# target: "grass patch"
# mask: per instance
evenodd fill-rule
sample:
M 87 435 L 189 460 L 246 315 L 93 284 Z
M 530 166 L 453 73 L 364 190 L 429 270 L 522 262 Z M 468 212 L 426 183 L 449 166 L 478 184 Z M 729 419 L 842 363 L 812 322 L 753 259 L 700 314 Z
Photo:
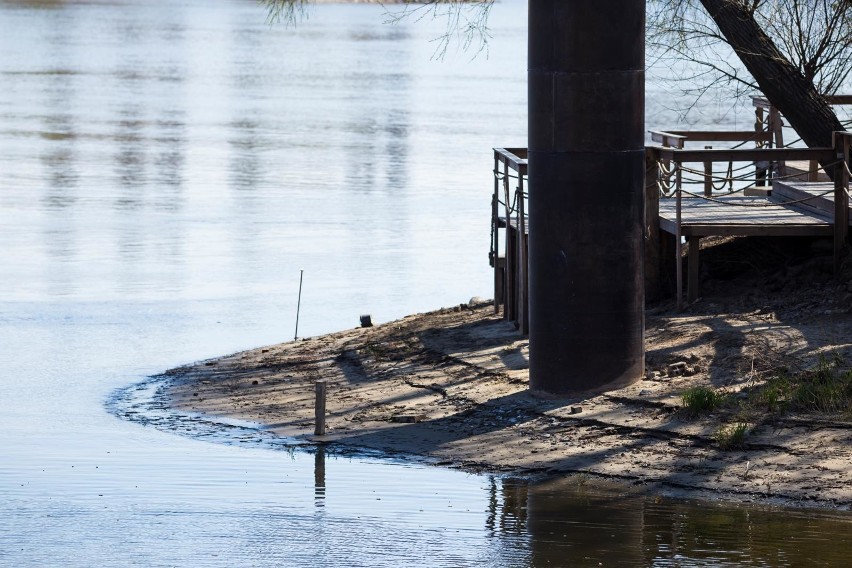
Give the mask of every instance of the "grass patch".
M 844 360 L 838 355 L 834 355 L 830 359 L 822 355 L 816 368 L 796 374 L 784 373 L 771 377 L 763 384 L 753 390 L 749 399 L 749 406 L 756 410 L 767 411 L 772 413 L 790 411 L 805 413 L 819 413 L 852 416 L 852 369 L 844 368 Z
M 362 353 L 378 362 L 389 359 L 390 349 L 387 344 L 378 342 L 367 342 L 362 349 Z
M 741 422 L 721 427 L 717 431 L 714 437 L 720 449 L 727 450 L 741 448 L 744 446 L 746 436 L 749 430 L 749 423 Z
M 726 396 L 709 387 L 697 386 L 688 389 L 682 393 L 681 397 L 684 407 L 688 413 L 694 416 L 711 412 L 724 403 Z

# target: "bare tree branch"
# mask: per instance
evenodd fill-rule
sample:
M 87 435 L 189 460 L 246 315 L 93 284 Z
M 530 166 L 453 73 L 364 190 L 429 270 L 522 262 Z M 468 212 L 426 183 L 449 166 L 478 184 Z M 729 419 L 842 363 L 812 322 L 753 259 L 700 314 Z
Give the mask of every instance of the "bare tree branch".
M 728 5 L 735 6 L 745 17 L 751 17 L 774 43 L 778 50 L 778 58 L 790 62 L 821 94 L 833 94 L 845 87 L 852 71 L 852 2 L 848 0 L 725 0 Z M 735 90 L 734 84 L 753 86 L 756 82 L 750 75 L 745 66 L 738 62 L 738 71 L 732 71 L 721 67 L 714 44 L 730 45 L 699 0 L 651 0 L 648 11 L 648 45 L 653 59 L 683 59 L 717 71 L 719 75 L 709 82 L 716 86 L 727 86 Z
M 385 7 L 386 23 L 396 24 L 405 20 L 421 21 L 422 20 L 443 21 L 445 31 L 432 40 L 436 43 L 435 57 L 442 58 L 454 42 L 466 51 L 475 47 L 475 55 L 487 50 L 488 42 L 491 37 L 487 22 L 495 0 L 386 0 L 374 2 Z M 268 8 L 267 20 L 271 23 L 279 23 L 294 24 L 307 17 L 307 7 L 311 0 L 258 0 Z
M 425 0 L 421 2 L 402 2 L 403 8 L 395 9 L 386 7 L 389 23 L 397 23 L 406 19 L 418 21 L 424 19 L 445 21 L 445 32 L 433 40 L 436 44 L 435 57 L 442 58 L 454 41 L 465 51 L 476 45 L 475 55 L 486 51 L 491 35 L 487 24 L 489 16 L 495 0 Z

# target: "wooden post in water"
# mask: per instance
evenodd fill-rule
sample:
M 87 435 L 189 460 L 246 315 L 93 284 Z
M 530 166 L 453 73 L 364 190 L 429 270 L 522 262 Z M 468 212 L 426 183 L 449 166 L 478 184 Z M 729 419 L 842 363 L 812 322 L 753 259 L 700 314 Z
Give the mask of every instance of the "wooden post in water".
M 322 436 L 326 434 L 326 407 L 327 383 L 325 379 L 318 379 L 315 384 L 315 436 Z
M 644 218 L 644 58 L 645 0 L 602 2 L 595 0 L 529 0 L 528 98 L 529 134 L 528 172 L 529 176 L 530 388 L 554 395 L 619 388 L 640 379 L 644 371 Z

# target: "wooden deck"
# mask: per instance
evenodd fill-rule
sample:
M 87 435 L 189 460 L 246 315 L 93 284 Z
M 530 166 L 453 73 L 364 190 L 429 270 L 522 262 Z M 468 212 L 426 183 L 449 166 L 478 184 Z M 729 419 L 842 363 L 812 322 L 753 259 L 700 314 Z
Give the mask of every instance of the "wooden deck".
M 776 197 L 774 190 L 771 197 L 717 196 L 712 201 L 691 197 L 682 199 L 681 218 L 681 235 L 685 237 L 730 236 L 831 236 L 833 224 L 831 214 L 783 204 L 784 199 Z M 674 235 L 677 231 L 677 220 L 676 203 L 674 198 L 661 199 L 659 204 L 660 228 L 665 231 Z
M 834 187 L 831 182 L 816 188 L 803 188 L 799 191 L 791 189 L 779 193 L 774 185 L 772 195 L 765 197 L 718 196 L 711 200 L 695 197 L 681 198 L 680 227 L 677 221 L 677 204 L 675 198 L 661 199 L 659 205 L 659 225 L 661 230 L 677 237 L 686 237 L 688 244 L 687 299 L 690 303 L 699 297 L 700 264 L 700 238 L 711 236 L 755 236 L 792 237 L 821 236 L 830 237 L 834 235 L 833 216 L 833 202 L 829 201 L 827 206 L 817 200 L 824 199 L 822 194 Z M 809 197 L 814 199 L 800 201 Z
M 852 208 L 841 205 L 848 203 L 852 133 L 836 133 L 833 148 L 793 148 L 691 149 L 682 147 L 687 134 L 699 140 L 742 138 L 751 141 L 754 133 L 653 133 L 667 145 L 646 147 L 645 205 L 646 223 L 646 289 L 653 297 L 661 292 L 664 279 L 674 263 L 678 307 L 683 305 L 683 243 L 688 244 L 687 257 L 686 294 L 690 302 L 699 298 L 699 255 L 701 238 L 710 236 L 833 237 L 835 273 L 839 273 L 852 225 Z M 528 332 L 528 209 L 527 150 L 522 148 L 495 148 L 490 261 L 494 269 L 495 311 L 502 305 L 505 318 L 516 323 L 522 333 Z M 804 164 L 831 163 L 835 182 L 823 182 L 774 177 L 782 164 L 794 164 L 797 160 Z M 683 187 L 699 187 L 700 195 Z M 811 168 L 810 179 L 816 178 L 816 168 Z M 719 191 L 720 187 L 729 188 L 730 193 Z

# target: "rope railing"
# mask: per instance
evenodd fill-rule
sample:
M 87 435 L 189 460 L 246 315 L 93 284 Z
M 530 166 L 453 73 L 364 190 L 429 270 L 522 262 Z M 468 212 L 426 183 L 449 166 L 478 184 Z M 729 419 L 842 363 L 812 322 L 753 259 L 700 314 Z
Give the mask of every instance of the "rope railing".
M 746 181 L 754 178 L 746 174 L 735 176 L 733 176 L 733 170 L 729 168 L 728 175 L 723 176 L 719 175 L 714 175 L 713 173 L 707 174 L 707 172 L 686 167 L 681 166 L 682 171 L 689 174 L 693 174 L 701 176 L 701 183 L 708 179 L 716 182 L 720 181 L 726 183 L 732 181 Z
M 524 197 L 528 197 L 528 193 L 516 188 L 513 194 L 514 198 L 511 205 L 508 204 L 498 197 L 497 202 L 498 204 L 508 208 L 510 212 L 514 213 L 517 209 L 517 198 L 519 194 Z M 526 180 L 528 176 L 524 175 L 520 177 L 511 175 L 507 175 L 494 169 L 493 174 L 498 182 L 507 180 L 508 179 L 515 179 Z
M 829 169 L 842 162 L 848 170 L 848 166 L 842 159 L 818 168 L 782 175 L 775 173 L 773 167 L 768 168 L 773 174 L 766 178 L 748 174 L 733 175 L 732 161 L 728 161 L 729 169 L 726 175 L 710 173 L 685 166 L 681 163 L 673 161 L 668 168 L 664 160 L 657 160 L 657 168 L 660 173 L 657 182 L 657 186 L 662 196 L 671 197 L 673 192 L 671 180 L 680 172 L 680 185 L 703 185 L 710 181 L 713 189 L 720 193 L 727 186 L 727 193 L 737 193 L 743 191 L 746 187 L 734 188 L 732 184 L 749 183 L 793 179 L 806 175 L 817 173 L 823 169 Z M 755 166 L 749 165 L 735 171 L 740 171 Z M 683 177 L 684 173 L 691 174 L 691 177 Z
M 518 175 L 509 173 L 505 173 L 495 169 L 493 173 L 497 179 L 501 181 L 506 178 L 511 179 L 526 179 L 528 178 L 527 174 Z
M 494 148 L 494 160 L 492 172 L 494 184 L 492 200 L 492 215 L 489 260 L 494 270 L 494 283 L 495 313 L 499 313 L 501 305 L 504 319 L 518 321 L 522 330 L 526 329 L 525 308 L 527 227 L 528 219 L 526 209 L 528 194 L 525 187 L 528 183 L 527 166 L 527 148 Z
M 750 182 L 765 181 L 767 178 L 754 177 L 743 175 L 730 178 L 703 174 L 703 172 L 688 169 L 684 168 L 684 172 L 701 175 L 704 177 L 698 178 L 685 178 L 682 183 L 691 185 L 702 184 L 708 179 L 712 180 L 715 184 L 717 181 L 724 182 L 716 188 L 723 187 L 726 183 L 731 181 L 736 182 Z M 774 175 L 768 178 L 768 181 L 778 180 L 782 180 L 798 178 L 804 175 L 820 172 L 820 168 L 807 170 L 785 175 Z
M 806 202 L 833 194 L 834 190 L 833 188 L 824 192 L 800 199 L 783 201 L 778 200 L 771 202 L 762 202 L 758 201 L 752 202 L 745 202 L 725 200 L 710 196 L 694 193 L 684 190 L 679 190 L 682 194 L 727 206 L 736 207 L 747 207 L 758 208 L 786 206 Z
M 751 163 L 735 168 L 732 167 L 733 161 L 729 161 L 728 173 L 729 174 L 723 177 L 719 176 L 711 176 L 718 180 L 723 180 L 727 181 L 734 172 L 738 172 L 754 168 L 755 164 Z M 665 168 L 664 164 L 662 160 L 658 160 L 657 163 L 659 168 L 668 175 L 672 175 L 679 162 L 673 162 L 673 166 L 672 169 Z M 685 162 L 680 162 L 681 166 L 680 167 L 684 172 L 691 173 L 695 173 L 703 176 L 707 175 L 705 171 L 696 170 L 682 165 Z M 737 179 L 735 176 L 733 179 Z

